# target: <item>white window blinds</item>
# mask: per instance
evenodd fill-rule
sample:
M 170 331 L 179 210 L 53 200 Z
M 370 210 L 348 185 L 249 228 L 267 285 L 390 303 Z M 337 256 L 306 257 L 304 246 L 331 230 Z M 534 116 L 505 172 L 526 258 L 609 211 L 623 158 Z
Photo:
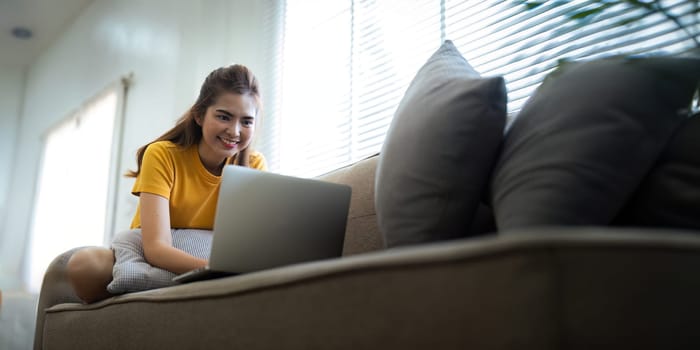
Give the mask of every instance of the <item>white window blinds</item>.
M 699 27 L 697 1 L 653 1 L 653 6 L 661 5 L 667 14 L 647 9 L 652 2 L 636 2 L 645 6 L 632 6 L 630 1 L 546 1 L 366 0 L 288 0 L 283 4 L 283 25 L 276 91 L 277 103 L 268 113 L 273 123 L 263 136 L 262 152 L 276 155 L 269 159 L 271 170 L 299 176 L 315 176 L 351 163 L 378 152 L 397 106 L 415 73 L 444 39 L 451 39 L 474 68 L 485 76 L 503 75 L 507 83 L 510 113 L 516 113 L 548 72 L 555 68 L 559 59 L 590 58 L 619 53 L 631 54 L 654 53 L 682 54 L 697 46 Z M 275 142 L 265 140 L 274 136 Z
M 574 59 L 591 58 L 614 54 L 668 53 L 675 54 L 686 52 L 695 46 L 692 37 L 682 30 L 671 20 L 658 12 L 652 12 L 640 7 L 630 6 L 627 1 L 463 1 L 447 0 L 446 36 L 451 39 L 475 68 L 484 75 L 503 75 L 507 83 L 510 111 L 517 112 L 547 73 L 555 68 L 559 59 Z M 668 13 L 676 15 L 697 38 L 698 31 L 698 14 L 692 1 L 655 1 L 664 7 Z M 596 15 L 578 20 L 574 18 L 596 9 L 605 4 L 609 6 Z M 543 3 L 529 11 L 523 3 Z

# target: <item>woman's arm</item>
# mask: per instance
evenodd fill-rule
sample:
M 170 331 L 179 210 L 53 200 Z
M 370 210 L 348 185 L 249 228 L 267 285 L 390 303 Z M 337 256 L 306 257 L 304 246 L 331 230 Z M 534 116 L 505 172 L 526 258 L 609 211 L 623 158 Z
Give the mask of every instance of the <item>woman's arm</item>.
M 172 272 L 178 274 L 183 273 L 201 267 L 206 266 L 207 261 L 193 256 L 183 251 L 172 246 L 172 238 L 170 228 L 170 221 L 169 204 L 168 199 L 161 196 L 149 193 L 140 192 L 141 221 L 144 255 L 149 264 Z

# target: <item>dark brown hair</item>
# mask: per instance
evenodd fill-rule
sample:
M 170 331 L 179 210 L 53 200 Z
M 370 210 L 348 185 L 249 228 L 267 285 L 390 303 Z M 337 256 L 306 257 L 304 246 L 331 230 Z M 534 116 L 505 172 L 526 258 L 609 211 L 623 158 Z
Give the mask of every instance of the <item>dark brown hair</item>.
M 199 118 L 203 118 L 207 110 L 223 92 L 228 92 L 252 96 L 255 102 L 258 116 L 262 107 L 258 83 L 257 79 L 249 69 L 242 65 L 232 65 L 214 70 L 207 76 L 201 87 L 199 95 L 195 103 L 190 108 L 177 122 L 175 126 L 156 139 L 138 149 L 137 154 L 137 171 L 127 171 L 126 177 L 137 177 L 140 172 L 144 153 L 147 147 L 152 143 L 159 141 L 170 141 L 183 148 L 198 144 L 202 137 L 201 126 L 195 121 Z M 235 164 L 245 166 L 249 166 L 248 158 L 250 146 L 242 150 L 229 160 L 229 164 Z

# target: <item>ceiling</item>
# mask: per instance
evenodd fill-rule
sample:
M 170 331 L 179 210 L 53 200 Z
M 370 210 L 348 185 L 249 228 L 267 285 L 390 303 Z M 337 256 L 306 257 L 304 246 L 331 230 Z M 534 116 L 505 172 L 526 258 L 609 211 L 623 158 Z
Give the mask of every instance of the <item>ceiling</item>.
M 0 65 L 9 66 L 25 67 L 33 62 L 35 58 L 66 30 L 79 15 L 94 0 L 0 0 Z M 25 27 L 33 31 L 33 36 L 27 40 L 15 38 L 12 34 L 12 29 L 18 26 Z

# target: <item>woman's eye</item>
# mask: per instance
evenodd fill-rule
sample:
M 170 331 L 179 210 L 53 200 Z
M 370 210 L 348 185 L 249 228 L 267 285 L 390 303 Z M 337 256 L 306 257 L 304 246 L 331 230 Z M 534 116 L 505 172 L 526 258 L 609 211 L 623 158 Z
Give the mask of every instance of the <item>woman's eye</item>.
M 254 123 L 254 121 L 252 120 L 243 120 L 242 123 L 244 126 L 252 126 Z
M 230 120 L 230 116 L 224 115 L 218 115 L 217 118 L 223 121 L 228 121 Z

